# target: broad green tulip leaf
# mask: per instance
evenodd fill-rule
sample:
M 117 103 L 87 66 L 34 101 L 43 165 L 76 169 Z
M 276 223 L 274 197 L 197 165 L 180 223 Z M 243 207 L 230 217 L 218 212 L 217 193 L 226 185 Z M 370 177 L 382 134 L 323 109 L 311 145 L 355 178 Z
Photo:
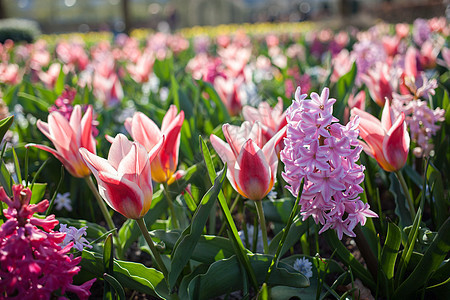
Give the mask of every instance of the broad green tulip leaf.
M 450 216 L 444 223 L 439 230 L 433 241 L 416 267 L 413 271 L 400 285 L 393 295 L 393 299 L 407 299 L 412 297 L 418 290 L 422 288 L 424 282 L 432 273 L 438 269 L 442 262 L 448 254 L 450 250 L 450 234 L 448 234 L 450 230 Z
M 271 289 L 271 299 L 278 300 L 287 299 L 291 299 L 291 297 L 297 297 L 302 300 L 307 299 L 315 300 L 318 293 L 321 297 L 325 295 L 325 289 L 319 287 L 319 278 L 324 278 L 329 275 L 333 274 L 333 277 L 337 277 L 345 273 L 344 269 L 335 261 L 331 259 L 322 259 L 318 257 L 314 257 L 296 254 L 298 255 L 293 255 L 281 260 L 284 263 L 293 267 L 297 259 L 306 258 L 312 263 L 312 276 L 310 279 L 310 286 L 303 288 L 297 288 L 282 286 L 276 286 Z M 343 277 L 339 280 L 339 284 L 344 284 Z M 319 268 L 320 274 L 318 271 Z
M 188 287 L 189 299 L 209 299 L 238 290 L 243 289 L 243 282 L 238 260 L 235 255 L 230 258 L 218 261 L 212 264 L 205 274 L 198 275 L 190 282 Z M 303 275 L 288 265 L 280 262 L 277 268 L 274 269 L 272 275 L 268 281 L 268 285 L 281 285 L 300 288 L 304 288 L 309 286 L 309 280 Z M 248 254 L 249 260 L 255 273 L 258 284 L 262 284 L 265 278 L 266 273 L 272 260 L 272 256 L 255 254 Z
M 445 221 L 449 207 L 449 203 L 445 196 L 442 178 L 441 174 L 432 163 L 430 165 L 427 172 L 428 182 L 429 180 L 427 187 L 431 189 L 431 198 L 430 203 L 433 220 L 438 229 Z
M 117 280 L 111 275 L 107 273 L 106 273 L 102 275 L 104 276 L 103 277 L 108 284 L 112 287 L 118 296 L 118 299 L 120 300 L 124 300 L 126 299 L 124 290 L 122 286 L 119 282 L 118 280 Z M 111 299 L 115 299 L 115 297 L 113 295 Z
M 388 228 L 387 235 L 385 243 L 381 252 L 381 258 L 379 262 L 381 265 L 381 269 L 386 277 L 386 281 L 387 287 L 389 291 L 388 294 L 392 293 L 394 286 L 393 278 L 394 276 L 394 270 L 401 243 L 401 229 L 393 223 L 388 223 Z
M 389 191 L 391 192 L 394 197 L 396 207 L 395 208 L 395 212 L 399 219 L 399 227 L 403 228 L 412 224 L 413 222 L 408 208 L 406 205 L 407 200 L 406 199 L 400 186 L 399 182 L 394 173 L 390 173 L 389 177 L 390 183 Z
M 119 237 L 122 249 L 125 251 L 138 239 L 140 235 L 140 231 L 138 226 L 134 219 L 128 219 L 122 226 L 119 231 Z M 144 217 L 148 229 L 166 210 L 168 206 L 167 201 L 164 201 L 163 193 L 162 189 L 154 193 L 152 201 L 151 206 L 148 212 Z
M 89 222 L 85 220 L 80 219 L 62 218 L 57 218 L 60 224 L 65 224 L 69 227 L 72 226 L 77 228 L 78 229 L 87 226 L 86 232 L 89 239 L 96 239 L 102 237 L 107 231 L 104 227 L 95 223 Z
M 450 259 L 447 259 L 447 260 L 443 262 L 439 268 L 433 273 L 431 278 L 430 281 L 430 285 L 433 284 L 437 284 L 442 283 L 446 281 L 450 278 L 449 276 L 450 272 Z
M 298 217 L 292 224 L 290 228 L 285 241 L 281 249 L 280 257 L 284 255 L 287 251 L 299 241 L 301 236 L 308 230 L 307 222 L 303 222 Z M 284 231 L 280 231 L 271 241 L 269 247 L 269 254 L 275 255 L 278 245 L 281 240 Z
M 170 76 L 173 70 L 173 62 L 172 58 L 168 58 L 164 60 L 155 60 L 153 68 L 153 70 L 156 76 L 164 83 L 168 83 L 170 80 Z
M 225 198 L 222 191 L 219 192 L 218 198 L 220 206 L 226 222 L 228 226 L 229 230 L 228 234 L 233 243 L 235 251 L 239 261 L 244 267 L 249 277 L 250 277 L 251 283 L 256 290 L 258 287 L 256 277 L 250 263 L 248 256 L 246 255 L 247 251 L 243 245 L 242 241 L 239 236 L 237 229 Z M 209 176 L 211 183 L 215 179 L 216 174 L 213 162 L 210 153 L 206 144 L 204 140 L 200 137 L 201 153 L 202 151 L 203 155 L 205 163 Z
M 48 110 L 49 104 L 40 98 L 30 94 L 24 92 L 20 92 L 16 95 L 21 99 L 30 101 L 35 104 L 43 111 L 44 111 Z
M 266 220 L 285 224 L 288 220 L 294 204 L 295 199 L 289 198 L 282 198 L 282 199 L 263 201 L 262 202 L 264 213 Z
M 14 120 L 14 116 L 10 116 L 1 120 L 0 121 L 0 142 L 2 141 L 4 136 L 11 126 Z
M 369 287 L 371 289 L 376 289 L 376 284 L 372 276 L 366 268 L 359 262 L 356 259 L 337 237 L 336 233 L 332 230 L 326 230 L 324 234 L 328 243 L 332 249 L 335 249 L 337 256 L 347 265 L 351 267 L 353 273 L 363 282 L 365 286 Z
M 35 204 L 43 200 L 43 196 L 44 197 L 47 185 L 47 183 L 35 183 L 31 186 L 27 186 L 30 188 L 31 188 L 32 194 L 30 202 L 30 204 Z
M 169 274 L 169 284 L 171 290 L 174 287 L 180 274 L 185 266 L 188 262 L 201 235 L 205 226 L 211 210 L 222 187 L 226 172 L 226 165 L 218 174 L 213 185 L 203 197 L 191 221 L 191 225 L 184 230 L 174 247 L 171 262 L 171 270 Z
M 336 96 L 337 100 L 334 106 L 334 114 L 339 120 L 343 120 L 344 111 L 353 88 L 357 72 L 356 62 L 354 62 L 350 71 L 346 74 L 339 78 L 336 84 L 337 92 Z
M 165 299 L 169 299 L 173 298 L 169 294 L 163 275 L 160 271 L 152 268 L 148 268 L 139 263 L 116 260 L 114 258 L 114 268 L 113 270 L 115 279 L 123 286 L 136 291 L 150 295 L 160 297 Z M 83 250 L 81 263 L 80 264 L 82 268 L 98 277 L 103 277 L 103 259 L 101 255 L 97 253 Z
M 211 235 L 201 235 L 196 244 L 191 256 L 191 259 L 203 263 L 210 264 L 221 259 L 227 258 L 231 257 L 234 253 L 230 240 L 222 237 Z M 174 230 L 170 231 L 160 230 L 155 230 L 150 233 L 156 242 L 157 239 L 163 242 L 168 250 L 172 250 L 174 247 L 181 234 L 179 231 Z M 140 246 L 142 250 L 149 251 L 148 246 L 143 242 Z

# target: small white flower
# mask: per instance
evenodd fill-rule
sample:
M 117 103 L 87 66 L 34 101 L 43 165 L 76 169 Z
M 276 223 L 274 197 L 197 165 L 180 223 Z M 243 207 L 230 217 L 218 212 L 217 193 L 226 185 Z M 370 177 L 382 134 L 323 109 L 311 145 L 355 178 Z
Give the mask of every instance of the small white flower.
M 271 201 L 275 201 L 277 198 L 277 193 L 274 189 L 274 188 L 267 194 L 267 198 Z
M 67 192 L 63 194 L 58 193 L 56 197 L 54 202 L 56 206 L 55 208 L 58 210 L 60 210 L 64 208 L 71 213 L 72 209 L 70 195 L 70 194 L 71 193 Z
M 73 241 L 74 242 L 74 246 L 77 250 L 82 251 L 84 247 L 91 248 L 92 248 L 92 244 L 91 246 L 88 241 L 84 236 L 88 233 L 86 232 L 87 226 L 81 227 L 83 228 L 78 229 L 72 226 L 71 225 L 68 229 L 66 224 L 60 224 L 60 228 L 59 231 L 67 234 L 63 241 L 59 246 L 64 247 L 68 244 Z
M 310 278 L 313 276 L 312 269 L 312 264 L 307 258 L 303 257 L 304 258 L 296 259 L 294 263 L 293 268 L 301 273 L 308 278 Z
M 247 245 L 245 237 L 244 231 L 242 230 L 238 232 L 239 236 L 243 242 L 244 246 L 252 251 L 253 247 L 253 243 L 254 227 L 253 225 L 248 225 L 247 223 L 247 226 L 248 245 Z M 258 238 L 256 248 L 256 252 L 259 253 L 263 253 L 264 251 L 263 241 L 262 236 L 262 232 L 260 228 L 258 228 Z

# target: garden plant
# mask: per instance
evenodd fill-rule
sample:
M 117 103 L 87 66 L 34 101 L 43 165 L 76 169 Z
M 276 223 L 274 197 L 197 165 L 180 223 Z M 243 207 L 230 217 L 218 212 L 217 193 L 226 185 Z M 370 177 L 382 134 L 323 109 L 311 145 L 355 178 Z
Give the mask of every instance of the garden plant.
M 106 298 L 111 299 L 450 299 L 450 177 L 450 71 L 449 26 L 445 18 L 417 19 L 413 24 L 379 24 L 366 30 L 349 29 L 334 32 L 309 23 L 277 25 L 271 24 L 195 28 L 172 34 L 139 30 L 129 35 L 100 33 L 42 36 L 33 43 L 6 41 L 0 44 L 0 137 L 1 141 L 0 182 L 0 299 Z

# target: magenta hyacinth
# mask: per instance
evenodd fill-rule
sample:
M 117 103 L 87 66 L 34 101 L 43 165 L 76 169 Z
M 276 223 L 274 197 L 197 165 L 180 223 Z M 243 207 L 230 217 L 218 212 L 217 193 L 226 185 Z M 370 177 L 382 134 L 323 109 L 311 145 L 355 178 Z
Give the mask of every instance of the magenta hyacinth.
M 353 230 L 358 223 L 365 224 L 367 217 L 377 217 L 377 214 L 369 209 L 369 205 L 362 202 L 359 195 L 363 190 L 360 185 L 364 178 L 364 166 L 357 164 L 362 148 L 358 143 L 357 138 L 359 133 L 358 128 L 359 118 L 355 117 L 345 126 L 339 124 L 332 114 L 336 99 L 328 98 L 329 94 L 328 88 L 324 88 L 320 96 L 313 92 L 308 100 L 306 94 L 302 94 L 299 86 L 295 94 L 295 99 L 287 111 L 287 136 L 284 141 L 286 146 L 279 156 L 285 165 L 283 177 L 288 184 L 287 189 L 295 196 L 299 195 L 300 181 L 304 180 L 304 186 L 300 202 L 303 221 L 312 216 L 315 222 L 323 224 L 320 234 L 330 228 L 334 229 L 341 240 L 344 233 L 349 236 L 355 236 Z
M 79 264 L 81 257 L 74 258 L 67 254 L 73 246 L 73 242 L 62 248 L 58 245 L 64 240 L 66 234 L 52 230 L 58 223 L 53 214 L 43 219 L 34 217 L 33 214 L 45 212 L 49 205 L 48 201 L 44 200 L 36 204 L 30 204 L 31 190 L 20 185 L 12 185 L 13 198 L 8 197 L 4 189 L 0 186 L 0 200 L 6 203 L 10 208 L 4 209 L 4 216 L 8 219 L 0 228 L 0 299 L 49 299 L 55 297 L 59 299 L 68 299 L 62 296 L 67 292 L 75 293 L 81 299 L 87 299 L 90 295 L 90 289 L 95 279 L 90 280 L 79 286 L 73 285 L 73 278 L 80 270 Z

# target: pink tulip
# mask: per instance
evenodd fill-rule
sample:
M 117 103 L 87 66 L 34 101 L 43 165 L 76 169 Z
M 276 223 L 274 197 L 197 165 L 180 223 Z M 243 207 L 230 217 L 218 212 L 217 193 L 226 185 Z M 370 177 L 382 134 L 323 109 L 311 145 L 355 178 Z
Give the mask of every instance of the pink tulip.
M 144 114 L 139 112 L 135 113 L 132 118 L 127 118 L 125 122 L 125 129 L 129 132 L 133 139 L 141 144 L 149 151 L 165 136 L 165 139 L 161 150 L 152 162 L 151 167 L 153 180 L 160 183 L 167 182 L 175 172 L 177 168 L 179 151 L 181 126 L 182 126 L 184 119 L 184 113 L 182 110 L 178 115 L 176 106 L 172 105 L 169 109 L 162 121 L 161 131 L 156 124 Z
M 391 172 L 400 170 L 406 163 L 410 145 L 410 138 L 406 128 L 405 115 L 402 111 L 398 117 L 395 117 L 388 100 L 387 100 L 383 110 L 381 121 L 370 114 L 357 108 L 352 109 L 351 114 L 359 116 L 360 120 L 359 126 L 361 138 L 366 142 L 360 142 L 366 153 L 376 159 L 380 166 L 386 171 Z
M 223 125 L 223 132 L 228 144 L 213 134 L 209 137 L 214 148 L 224 163 L 226 162 L 228 167 L 227 176 L 233 188 L 244 197 L 256 201 L 262 200 L 271 190 L 274 185 L 278 162 L 278 158 L 275 149 L 278 144 L 282 139 L 286 131 L 286 126 L 277 133 L 263 146 L 261 129 L 259 121 L 252 125 L 248 122 L 244 122 L 241 127 L 239 127 L 228 124 Z
M 68 121 L 61 113 L 55 111 L 50 113 L 48 119 L 48 124 L 38 119 L 37 126 L 40 131 L 52 141 L 56 149 L 44 145 L 34 144 L 27 144 L 26 147 L 32 146 L 51 153 L 64 165 L 71 175 L 81 178 L 90 175 L 90 171 L 85 164 L 78 151 L 80 147 L 84 147 L 95 154 L 96 148 L 96 143 L 92 133 L 93 108 L 89 105 L 86 112 L 82 118 L 82 109 L 80 105 L 76 105 Z
M 131 142 L 122 134 L 118 134 L 114 139 L 109 152 L 107 160 L 100 157 L 92 153 L 87 148 L 80 148 L 79 152 L 89 168 L 97 179 L 100 194 L 110 207 L 130 219 L 139 219 L 147 213 L 150 207 L 153 195 L 151 173 L 151 163 L 162 147 L 164 139 L 160 139 L 158 143 L 148 152 L 145 147 L 136 142 Z
M 264 138 L 264 142 L 268 141 L 279 131 L 287 124 L 286 114 L 283 110 L 283 102 L 281 98 L 278 98 L 278 102 L 274 108 L 271 108 L 267 102 L 261 102 L 258 106 L 258 108 L 254 108 L 250 106 L 244 106 L 242 111 L 245 120 L 254 123 L 259 121 L 261 126 L 262 132 Z
M 214 79 L 214 86 L 220 98 L 224 104 L 228 111 L 231 116 L 236 116 L 240 114 L 242 107 L 242 103 L 246 96 L 244 92 L 242 91 L 241 86 L 243 84 L 244 80 L 242 76 L 235 78 L 231 77 L 227 79 L 219 76 Z
M 368 70 L 366 74 L 362 74 L 361 77 L 362 80 L 366 85 L 372 98 L 381 108 L 385 105 L 385 98 L 392 99 L 392 93 L 397 89 L 397 85 L 398 79 L 396 74 L 390 74 L 396 71 L 391 69 L 386 63 L 380 63 L 376 64 L 374 68 Z

